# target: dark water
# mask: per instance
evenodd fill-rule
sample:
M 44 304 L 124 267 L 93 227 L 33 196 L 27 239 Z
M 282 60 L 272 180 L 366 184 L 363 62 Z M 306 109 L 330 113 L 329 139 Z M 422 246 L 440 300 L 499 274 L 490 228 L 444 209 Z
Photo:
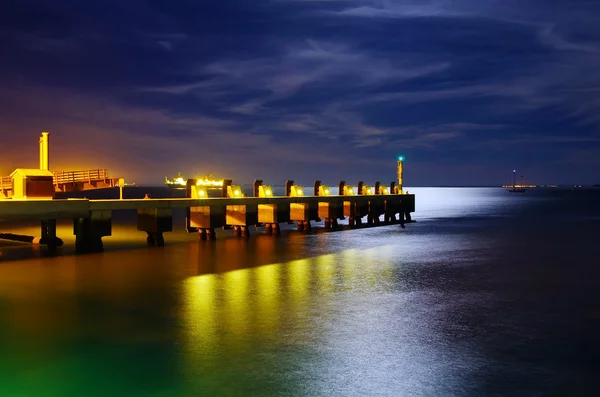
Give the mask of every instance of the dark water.
M 403 230 L 396 226 L 308 235 L 290 232 L 279 238 L 255 234 L 248 242 L 223 236 L 216 242 L 199 242 L 179 230 L 165 237 L 170 245 L 161 250 L 144 248 L 144 236 L 127 225 L 115 227 L 115 236 L 106 240 L 107 253 L 83 256 L 66 255 L 42 259 L 43 252 L 7 244 L 0 246 L 0 396 L 558 396 L 596 396 L 600 385 L 600 191 L 531 191 L 519 196 L 497 189 L 412 189 L 417 196 L 417 222 Z M 58 228 L 69 245 L 69 226 Z

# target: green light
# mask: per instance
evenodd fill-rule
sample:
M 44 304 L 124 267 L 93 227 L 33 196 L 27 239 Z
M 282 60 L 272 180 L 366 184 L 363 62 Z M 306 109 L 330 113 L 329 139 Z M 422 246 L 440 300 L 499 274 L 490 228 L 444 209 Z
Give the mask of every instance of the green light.
M 404 156 L 399 156 L 398 159 L 398 161 L 404 161 Z

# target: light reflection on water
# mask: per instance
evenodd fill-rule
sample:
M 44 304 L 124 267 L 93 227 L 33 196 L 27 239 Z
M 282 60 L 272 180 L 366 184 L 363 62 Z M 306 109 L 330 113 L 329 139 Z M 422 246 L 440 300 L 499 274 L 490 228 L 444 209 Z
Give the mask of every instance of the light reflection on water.
M 491 188 L 407 188 L 406 190 L 417 197 L 417 208 L 416 218 L 422 220 L 436 218 L 448 218 L 472 216 L 496 216 L 505 215 L 513 206 L 515 202 L 520 203 L 532 198 L 529 196 L 519 196 L 508 193 L 505 189 Z
M 570 391 L 569 395 L 582 395 L 564 385 L 591 383 L 587 377 L 574 377 L 562 367 L 578 368 L 586 351 L 577 348 L 596 336 L 573 333 L 600 311 L 586 299 L 598 290 L 597 271 L 590 265 L 597 246 L 597 206 L 589 219 L 579 218 L 582 204 L 564 207 L 562 202 L 545 196 L 514 197 L 501 190 L 462 190 L 408 189 L 418 194 L 416 222 L 403 230 L 396 226 L 307 235 L 292 233 L 278 238 L 255 234 L 249 241 L 224 237 L 215 242 L 190 242 L 191 237 L 180 232 L 167 235 L 168 246 L 163 249 L 141 249 L 132 240 L 144 237 L 126 226 L 122 233 L 133 249 L 121 251 L 109 245 L 108 253 L 0 262 L 0 395 L 86 396 L 277 395 L 287 396 L 370 395 L 450 396 L 455 395 L 530 395 Z M 569 222 L 568 242 L 552 229 L 562 227 L 560 212 Z M 515 215 L 534 217 L 535 221 L 515 224 Z M 566 263 L 570 272 L 559 270 Z
M 268 384 L 283 377 L 298 383 L 297 377 L 307 380 L 296 384 L 273 385 L 272 391 L 297 395 L 370 395 L 422 386 L 424 393 L 436 390 L 421 383 L 429 379 L 445 379 L 447 388 L 452 382 L 452 369 L 447 367 L 447 358 L 434 345 L 428 329 L 439 314 L 433 307 L 422 313 L 415 313 L 414 304 L 422 305 L 433 298 L 428 294 L 399 290 L 393 281 L 399 274 L 393 258 L 398 252 L 393 246 L 382 246 L 365 250 L 355 249 L 282 263 L 238 270 L 219 275 L 208 274 L 188 278 L 183 285 L 183 303 L 185 368 L 196 368 L 194 386 L 211 385 L 214 380 L 214 368 L 226 367 L 240 380 L 250 382 L 249 377 L 256 376 Z M 254 361 L 249 374 L 246 365 L 249 357 Z M 228 352 L 236 355 L 234 360 Z

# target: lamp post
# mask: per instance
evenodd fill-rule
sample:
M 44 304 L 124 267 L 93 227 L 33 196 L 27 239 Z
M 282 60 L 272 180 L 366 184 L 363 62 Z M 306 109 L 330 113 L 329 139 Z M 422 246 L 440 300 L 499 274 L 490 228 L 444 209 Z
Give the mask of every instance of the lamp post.
M 399 156 L 398 158 L 397 169 L 398 189 L 398 194 L 403 194 L 403 170 L 404 156 Z

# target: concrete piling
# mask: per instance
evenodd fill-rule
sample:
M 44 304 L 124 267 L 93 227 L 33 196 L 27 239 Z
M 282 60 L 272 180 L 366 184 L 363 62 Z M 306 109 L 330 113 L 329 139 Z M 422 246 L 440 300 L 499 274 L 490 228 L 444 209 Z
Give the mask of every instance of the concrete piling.
M 159 247 L 164 246 L 164 240 L 163 233 L 172 231 L 172 208 L 140 208 L 137 212 L 137 230 L 147 232 L 147 242 L 148 246 L 157 246 Z
M 198 233 L 198 239 L 205 241 L 212 241 L 216 240 L 215 228 L 221 227 L 225 227 L 225 206 L 202 206 L 198 207 L 186 207 L 186 231 L 189 233 Z M 188 179 L 186 186 L 186 197 L 197 199 L 208 197 L 208 193 L 205 187 L 197 186 L 197 179 Z M 227 197 L 227 187 L 231 185 L 231 180 L 227 180 L 221 191 L 221 197 Z
M 41 237 L 38 244 L 46 245 L 50 251 L 54 251 L 58 247 L 63 246 L 63 241 L 57 237 L 56 232 L 56 219 L 49 219 L 41 221 Z
M 103 246 L 102 237 L 110 236 L 112 231 L 111 211 L 91 211 L 88 217 L 74 218 L 74 234 L 76 237 L 76 252 L 81 253 L 103 252 Z
M 318 203 L 318 211 L 317 215 L 319 219 L 324 219 L 324 227 L 328 229 L 337 228 L 337 218 L 343 218 L 343 205 L 339 205 L 338 203 L 330 202 L 323 201 Z M 315 181 L 315 196 L 324 197 L 328 197 L 331 195 L 331 191 L 329 187 L 322 185 L 320 181 Z

